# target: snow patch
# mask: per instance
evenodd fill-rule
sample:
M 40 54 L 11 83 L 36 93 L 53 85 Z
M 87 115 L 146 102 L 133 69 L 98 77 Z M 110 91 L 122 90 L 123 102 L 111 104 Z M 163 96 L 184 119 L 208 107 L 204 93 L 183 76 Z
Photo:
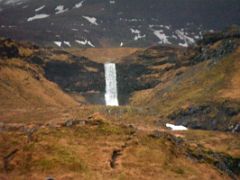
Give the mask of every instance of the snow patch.
M 78 29 L 74 28 L 72 28 L 72 31 L 80 31 Z
M 166 126 L 167 127 L 174 131 L 185 131 L 189 129 L 181 125 L 177 126 L 172 124 L 167 123 Z
M 215 31 L 212 29 L 209 30 L 210 33 L 214 33 Z
M 27 20 L 28 22 L 40 19 L 43 19 L 49 17 L 49 15 L 47 14 L 36 14 L 35 16 L 31 17 L 30 16 Z
M 71 47 L 71 45 L 69 41 L 64 41 L 64 44 L 70 47 Z
M 80 2 L 76 4 L 75 4 L 74 8 L 78 8 L 82 7 L 84 2 L 86 1 L 84 0 Z
M 60 47 L 62 46 L 62 42 L 60 41 L 54 41 L 54 45 L 55 44 Z
M 27 0 L 0 0 L 0 3 L 7 5 L 16 5 L 14 4 L 19 5 L 24 4 L 22 3 L 29 1 Z
M 115 4 L 116 3 L 115 0 L 110 0 L 109 3 L 111 4 Z
M 175 32 L 176 34 L 179 38 L 180 39 L 184 41 L 184 43 L 179 43 L 180 46 L 187 47 L 190 45 L 195 43 L 195 40 L 192 38 L 186 35 L 186 34 L 183 29 L 179 30 L 176 30 Z
M 81 16 L 92 24 L 94 25 L 98 25 L 97 20 L 95 17 L 83 16 Z
M 155 36 L 157 36 L 158 37 L 160 41 L 158 42 L 161 44 L 170 44 L 172 43 L 168 40 L 168 36 L 162 31 L 164 30 L 154 30 L 154 32 L 153 32 Z
M 56 13 L 55 11 L 55 14 L 60 14 L 65 12 L 69 10 L 68 9 L 67 7 L 65 10 L 63 5 L 58 5 L 55 9 Z
M 35 8 L 35 12 L 41 11 L 41 10 L 45 8 L 45 5 L 44 5 L 40 7 L 36 9 Z
M 163 28 L 164 28 L 168 30 L 172 29 L 171 28 L 171 26 L 169 25 L 155 25 L 151 24 L 150 23 L 149 28 L 153 29 L 151 28 L 160 28 L 158 27 Z
M 134 40 L 136 41 L 140 39 L 145 38 L 146 37 L 145 33 L 144 35 L 141 35 L 141 31 L 140 30 L 131 28 L 132 29 L 130 29 L 133 34 L 135 34 Z
M 194 38 L 196 39 L 200 39 L 200 36 L 199 35 L 195 35 Z
M 93 42 L 88 41 L 88 45 L 92 46 L 90 47 L 96 47 L 91 43 Z
M 91 42 L 85 39 L 85 40 L 80 41 L 82 40 L 75 40 L 75 42 L 81 45 L 85 45 L 83 46 L 88 45 L 92 47 L 95 47 Z
M 178 43 L 178 45 L 184 47 L 188 47 L 189 46 L 188 43 L 184 42 L 186 43 Z

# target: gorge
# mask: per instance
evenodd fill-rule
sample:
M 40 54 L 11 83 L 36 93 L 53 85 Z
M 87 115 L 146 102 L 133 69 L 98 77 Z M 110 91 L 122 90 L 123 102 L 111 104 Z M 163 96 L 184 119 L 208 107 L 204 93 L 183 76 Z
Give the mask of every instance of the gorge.
M 239 86 L 240 29 L 234 27 L 223 32 L 206 34 L 203 39 L 193 46 L 188 48 L 173 46 L 155 46 L 145 49 L 137 50 L 118 59 L 113 57 L 99 60 L 96 52 L 92 54 L 92 58 L 85 57 L 81 54 L 74 53 L 70 50 L 41 47 L 24 42 L 20 42 L 9 39 L 0 39 L 0 158 L 0 179 L 43 179 L 47 177 L 51 177 L 62 180 L 69 179 L 127 179 L 197 179 L 239 179 L 240 166 L 240 101 Z M 103 55 L 111 50 L 101 49 Z M 113 48 L 111 54 L 115 54 Z

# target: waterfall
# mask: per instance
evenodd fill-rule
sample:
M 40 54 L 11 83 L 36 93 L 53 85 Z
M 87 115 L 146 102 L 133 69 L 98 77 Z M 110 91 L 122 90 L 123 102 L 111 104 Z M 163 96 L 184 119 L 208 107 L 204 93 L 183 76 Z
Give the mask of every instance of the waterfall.
M 105 74 L 106 88 L 105 97 L 105 101 L 107 106 L 118 106 L 119 104 L 118 100 L 117 83 L 116 65 L 113 63 L 106 63 L 105 65 L 104 63 Z

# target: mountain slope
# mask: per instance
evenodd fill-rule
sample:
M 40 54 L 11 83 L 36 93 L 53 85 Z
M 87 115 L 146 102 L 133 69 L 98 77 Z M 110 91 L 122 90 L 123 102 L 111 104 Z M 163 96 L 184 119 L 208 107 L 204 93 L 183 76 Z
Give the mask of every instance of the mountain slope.
M 0 35 L 20 40 L 29 40 L 40 44 L 58 47 L 122 47 L 146 47 L 159 44 L 171 44 L 185 46 L 191 45 L 196 41 L 201 38 L 204 32 L 221 30 L 228 26 L 239 23 L 239 15 L 240 4 L 238 0 L 211 0 L 211 3 L 207 0 L 198 0 L 194 1 L 188 0 L 172 0 L 171 2 L 164 0 L 133 0 L 129 1 L 125 0 L 64 0 L 60 1 L 48 0 L 39 1 L 35 0 L 19 0 L 17 1 L 0 1 Z
M 55 106 L 72 106 L 77 104 L 72 98 L 67 95 L 55 84 L 47 80 L 44 76 L 40 69 L 19 59 L 11 59 L 9 60 L 1 60 L 0 63 L 1 68 L 0 71 L 0 88 L 1 108 L 9 108 L 34 107 Z
M 87 58 L 75 55 L 63 50 L 58 50 L 51 48 L 43 48 L 24 42 L 18 42 L 8 39 L 0 39 L 0 159 L 0 179 L 97 179 L 207 179 L 240 179 L 240 135 L 239 64 L 239 31 L 236 27 L 227 32 L 208 34 L 196 47 L 186 48 L 171 46 L 158 46 L 136 52 L 118 61 L 117 67 L 118 73 L 119 92 L 130 98 L 128 106 L 110 107 L 76 103 L 66 92 L 80 94 L 82 103 L 88 98 L 84 97 L 84 93 L 104 93 L 104 75 L 103 64 L 92 61 Z M 166 122 L 189 127 L 188 131 L 172 131 L 166 128 Z
M 212 129 L 236 131 L 239 125 L 240 105 L 240 89 L 239 79 L 240 75 L 239 66 L 239 58 L 240 54 L 239 41 L 239 31 L 234 32 L 233 30 L 232 34 L 227 32 L 223 33 L 221 37 L 217 34 L 213 34 L 203 39 L 203 43 L 199 45 L 201 53 L 197 53 L 190 58 L 188 63 L 184 66 L 180 65 L 173 70 L 171 69 L 167 70 L 162 77 L 162 82 L 150 89 L 135 92 L 131 98 L 131 102 L 133 105 L 144 106 L 157 111 L 161 114 L 163 119 L 173 121 L 178 124 L 183 124 L 191 128 Z M 171 74 L 171 71 L 176 72 L 168 78 L 163 78 Z M 184 62 L 184 59 L 180 57 L 180 61 Z M 160 66 L 166 65 L 169 61 Z M 181 72 L 176 74 L 179 69 Z
M 13 112 L 14 110 L 21 109 L 28 111 L 38 112 L 34 110 L 39 108 L 45 109 L 49 108 L 49 110 L 52 108 L 63 108 L 72 107 L 78 105 L 78 104 L 73 98 L 68 95 L 55 83 L 48 80 L 43 69 L 40 65 L 42 60 L 38 58 L 33 54 L 38 53 L 41 49 L 38 47 L 29 43 L 23 42 L 20 43 L 9 39 L 0 39 L 0 82 L 1 114 L 4 116 L 0 116 L 3 121 L 5 112 Z

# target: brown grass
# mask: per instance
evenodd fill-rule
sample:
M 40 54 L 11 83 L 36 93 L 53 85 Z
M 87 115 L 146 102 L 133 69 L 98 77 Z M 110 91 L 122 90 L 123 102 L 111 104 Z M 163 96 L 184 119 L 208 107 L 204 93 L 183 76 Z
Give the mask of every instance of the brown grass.
M 69 52 L 75 55 L 79 56 L 83 56 L 88 58 L 92 60 L 100 63 L 111 62 L 116 62 L 120 59 L 129 55 L 132 54 L 137 51 L 141 51 L 143 49 L 137 48 L 88 48 L 84 49 L 67 49 Z
M 51 54 L 51 55 L 47 57 L 51 60 L 58 61 L 67 62 L 71 63 L 72 61 L 70 57 L 68 55 L 64 54 Z
M 239 58 L 240 52 L 240 48 L 236 51 L 239 52 L 235 54 L 235 56 L 231 57 L 235 59 L 234 64 L 232 66 L 231 78 L 229 78 L 229 85 L 225 88 L 219 92 L 219 95 L 223 97 L 223 98 L 236 99 L 240 99 L 240 56 Z
M 156 88 L 145 91 L 136 92 L 131 99 L 132 105 L 149 106 L 157 110 L 161 113 L 166 115 L 182 107 L 192 104 L 202 103 L 210 100 L 215 101 L 221 101 L 222 99 L 231 98 L 235 100 L 240 100 L 239 94 L 240 90 L 239 82 L 240 72 L 238 67 L 239 65 L 239 51 L 236 52 L 226 57 L 215 64 L 211 64 L 207 61 L 199 64 L 185 71 L 181 76 L 169 80 L 159 84 Z
M 8 108 L 31 107 L 56 106 L 72 106 L 77 104 L 72 98 L 67 95 L 54 83 L 49 81 L 41 74 L 41 70 L 34 66 L 22 61 L 18 59 L 7 60 L 1 63 L 0 76 L 0 88 L 1 108 Z
M 43 179 L 48 176 L 52 176 L 57 179 L 63 179 L 67 177 L 71 179 L 200 179 L 229 179 L 226 175 L 221 173 L 210 165 L 203 163 L 197 163 L 187 158 L 182 152 L 184 149 L 178 148 L 169 141 L 165 139 L 154 139 L 147 136 L 143 131 L 136 134 L 132 141 L 128 141 L 130 134 L 128 129 L 114 125 L 110 123 L 104 123 L 98 126 L 82 126 L 70 128 L 42 128 L 33 135 L 35 140 L 31 142 L 27 141 L 26 135 L 15 132 L 5 132 L 0 135 L 0 157 L 17 147 L 21 150 L 16 154 L 10 164 L 10 171 L 6 174 L 0 168 L 0 177 L 7 177 L 15 179 Z M 110 161 L 113 150 L 121 148 L 126 142 L 130 142 L 123 151 L 121 156 L 119 157 L 117 166 L 113 170 L 110 166 Z

